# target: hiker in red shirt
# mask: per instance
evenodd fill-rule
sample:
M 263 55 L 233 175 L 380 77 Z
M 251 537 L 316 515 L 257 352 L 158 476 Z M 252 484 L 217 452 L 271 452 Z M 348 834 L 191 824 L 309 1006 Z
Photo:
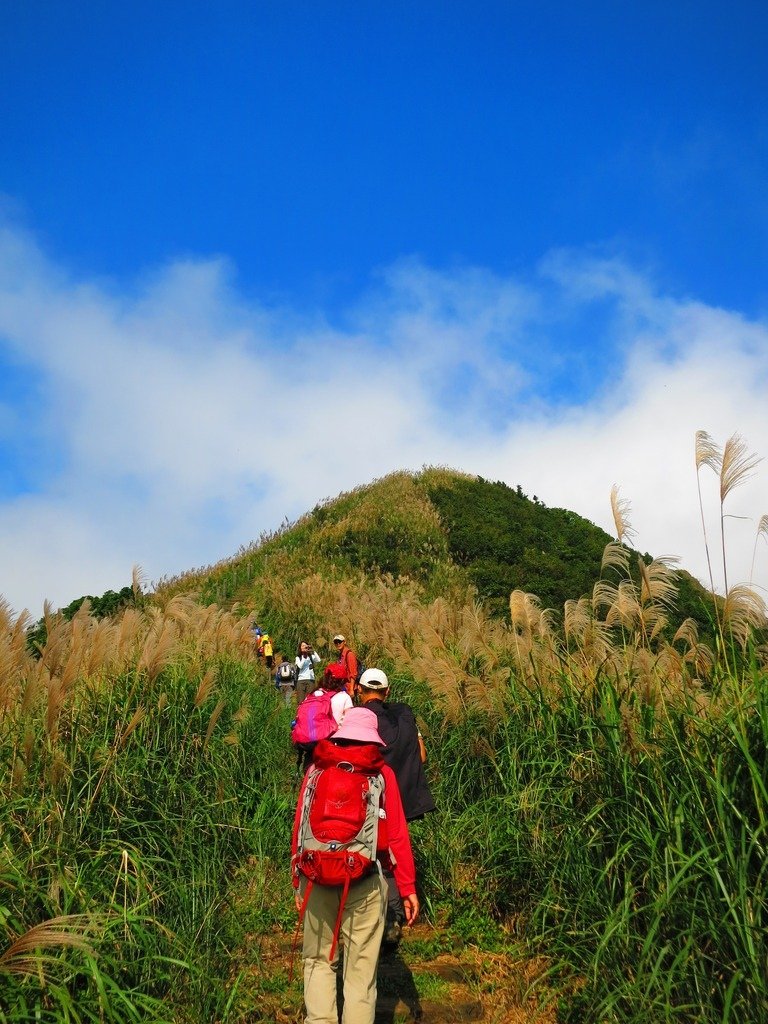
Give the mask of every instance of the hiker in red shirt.
M 343 967 L 344 1020 L 360 1024 L 374 1024 L 377 990 L 377 964 L 386 915 L 387 889 L 379 867 L 390 866 L 403 900 L 407 924 L 414 924 L 419 912 L 414 863 L 407 826 L 394 773 L 382 760 L 383 740 L 378 732 L 376 716 L 366 708 L 351 708 L 333 737 L 318 742 L 311 767 L 303 781 L 295 815 L 292 844 L 293 883 L 296 890 L 296 905 L 303 917 L 304 998 L 307 1024 L 327 1024 L 338 1019 L 336 988 L 339 938 L 344 946 Z M 342 834 L 353 818 L 352 827 Z
M 353 696 L 358 674 L 358 661 L 356 655 L 348 646 L 344 634 L 337 634 L 333 639 L 333 643 L 336 648 L 338 659 L 344 666 L 345 672 L 345 685 L 349 695 Z

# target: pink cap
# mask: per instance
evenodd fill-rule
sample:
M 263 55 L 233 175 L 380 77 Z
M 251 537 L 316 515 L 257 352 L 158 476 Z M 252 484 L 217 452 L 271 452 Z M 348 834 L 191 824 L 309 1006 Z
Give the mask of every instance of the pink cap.
M 372 711 L 363 707 L 351 707 L 345 714 L 341 724 L 335 733 L 331 736 L 331 740 L 352 740 L 365 743 L 373 743 L 383 747 L 387 745 L 378 732 L 378 720 L 376 714 Z

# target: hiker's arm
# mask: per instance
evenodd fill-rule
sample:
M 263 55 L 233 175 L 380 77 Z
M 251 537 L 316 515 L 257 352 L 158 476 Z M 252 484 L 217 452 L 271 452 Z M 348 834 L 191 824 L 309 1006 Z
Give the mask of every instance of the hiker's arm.
M 408 926 L 412 925 L 416 920 L 418 916 L 420 908 L 417 895 L 414 893 L 402 899 L 404 909 L 406 917 L 406 922 Z
M 421 733 L 417 731 L 418 746 L 419 744 L 420 759 L 423 765 L 427 760 L 427 753 L 425 743 Z
M 398 716 L 405 725 L 408 732 L 412 730 L 415 732 L 418 746 L 420 760 L 423 765 L 427 760 L 427 750 L 417 721 L 412 709 L 406 704 L 396 704 Z
M 394 861 L 394 875 L 399 893 L 404 900 L 416 892 L 416 871 L 408 828 L 396 779 L 391 769 L 385 765 L 382 770 L 385 781 L 384 806 L 386 813 L 387 839 Z

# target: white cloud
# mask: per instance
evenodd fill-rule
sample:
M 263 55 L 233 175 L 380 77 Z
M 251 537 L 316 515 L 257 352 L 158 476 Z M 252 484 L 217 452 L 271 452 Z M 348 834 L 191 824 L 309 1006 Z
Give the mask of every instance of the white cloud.
M 573 508 L 613 533 L 608 497 L 612 483 L 617 483 L 632 506 L 638 546 L 653 553 L 680 556 L 683 565 L 704 580 L 707 575 L 697 495 L 694 456 L 695 432 L 705 428 L 721 445 L 737 430 L 746 438 L 752 450 L 768 455 L 768 424 L 764 412 L 764 396 L 768 388 L 768 330 L 734 315 L 692 303 L 675 303 L 663 298 L 656 304 L 645 295 L 642 300 L 643 312 L 654 320 L 653 338 L 640 326 L 630 340 L 629 356 L 619 384 L 590 406 L 564 410 L 525 426 L 513 425 L 503 454 L 496 452 L 483 463 L 497 466 L 500 457 L 516 465 L 512 477 L 550 504 Z M 768 505 L 765 482 L 768 475 L 768 463 L 749 482 L 731 494 L 725 508 L 730 517 L 726 526 L 730 583 L 749 580 L 757 520 Z M 710 470 L 702 469 L 702 484 L 710 545 L 717 547 L 719 504 L 717 482 Z M 768 551 L 763 550 L 753 581 L 764 587 L 768 581 Z M 721 558 L 715 572 L 715 585 L 722 585 Z M 628 293 L 621 293 L 622 302 L 631 301 Z
M 760 411 L 768 374 L 768 330 L 736 314 L 657 294 L 650 280 L 619 262 L 555 253 L 528 284 L 475 269 L 441 273 L 406 260 L 389 269 L 336 329 L 316 317 L 248 302 L 232 288 L 225 260 L 175 262 L 129 286 L 73 280 L 46 259 L 31 239 L 10 229 L 0 234 L 0 353 L 23 363 L 36 380 L 42 408 L 23 433 L 45 449 L 46 463 L 56 467 L 33 493 L 7 495 L 0 503 L 0 593 L 38 614 L 45 596 L 62 605 L 81 593 L 125 585 L 137 561 L 153 579 L 217 559 L 324 498 L 398 468 L 444 463 L 516 484 L 550 504 L 569 507 L 609 528 L 609 489 L 615 481 L 632 504 L 639 548 L 679 556 L 693 572 L 705 574 L 693 464 L 693 433 L 703 427 L 721 441 L 738 429 L 755 449 L 768 455 L 768 425 Z M 574 406 L 554 385 L 594 342 L 595 360 L 590 400 Z M 735 519 L 728 524 L 735 579 L 748 577 L 754 533 Z M 751 485 L 734 494 L 732 510 L 756 518 L 764 511 L 767 467 Z M 12 428 L 17 412 L 6 399 L 7 465 L 22 457 L 22 439 Z M 601 306 L 600 337 L 567 335 L 574 319 L 587 320 L 597 303 Z M 762 551 L 760 581 L 765 585 L 768 552 Z

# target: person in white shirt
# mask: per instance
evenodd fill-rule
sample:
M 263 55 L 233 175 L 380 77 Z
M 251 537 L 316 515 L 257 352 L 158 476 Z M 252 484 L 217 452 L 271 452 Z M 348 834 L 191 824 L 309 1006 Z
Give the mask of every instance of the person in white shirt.
M 314 666 L 320 663 L 320 657 L 308 643 L 302 641 L 299 645 L 295 662 L 297 669 L 296 699 L 299 704 L 309 692 L 313 692 L 315 679 Z

